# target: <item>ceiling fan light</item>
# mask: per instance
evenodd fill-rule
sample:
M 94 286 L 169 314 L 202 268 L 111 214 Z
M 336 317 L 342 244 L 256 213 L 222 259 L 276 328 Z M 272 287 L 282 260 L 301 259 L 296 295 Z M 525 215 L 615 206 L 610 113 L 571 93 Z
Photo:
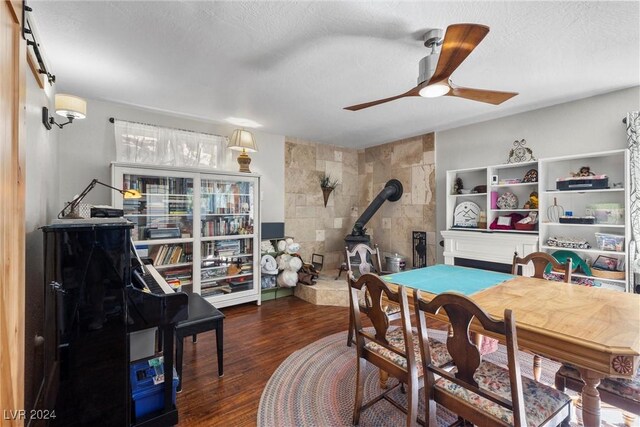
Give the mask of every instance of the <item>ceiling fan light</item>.
M 423 97 L 429 98 L 433 98 L 443 96 L 447 94 L 450 90 L 449 84 L 443 83 L 436 83 L 438 84 L 429 85 L 423 88 L 419 91 L 419 95 Z

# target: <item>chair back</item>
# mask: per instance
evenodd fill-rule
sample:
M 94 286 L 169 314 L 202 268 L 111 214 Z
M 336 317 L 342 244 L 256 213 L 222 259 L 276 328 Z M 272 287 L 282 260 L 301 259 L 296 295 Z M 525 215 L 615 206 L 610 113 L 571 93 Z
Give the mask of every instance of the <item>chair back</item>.
M 390 319 L 383 307 L 385 303 L 384 298 L 398 304 L 400 300 L 400 292 L 405 291 L 401 285 L 396 293 L 378 275 L 367 273 L 355 280 L 349 271 L 350 299 L 350 306 L 353 315 L 355 328 L 357 349 L 359 356 L 369 359 L 364 353 L 368 352 L 364 345 L 369 341 L 373 342 L 386 349 L 407 359 L 407 367 L 415 367 L 415 357 L 412 345 L 406 344 L 414 342 L 411 335 L 410 318 L 402 315 L 405 347 L 404 351 L 400 351 L 396 348 L 390 345 L 386 337 L 389 329 Z M 358 302 L 358 295 L 360 291 L 365 291 L 370 299 L 371 304 L 364 313 L 370 320 L 375 330 L 374 336 L 362 329 L 361 312 Z M 399 374 L 392 368 L 389 373 L 395 376 Z M 402 372 L 406 373 L 407 368 L 403 368 Z
M 504 320 L 498 321 L 493 319 L 470 299 L 461 294 L 451 292 L 438 295 L 430 302 L 424 300 L 418 290 L 414 290 L 414 307 L 418 322 L 418 334 L 425 377 L 425 387 L 429 399 L 433 399 L 435 382 L 434 373 L 470 391 L 512 411 L 515 425 L 522 426 L 526 425 L 520 366 L 518 360 L 517 341 L 514 316 L 511 310 L 504 310 Z M 475 319 L 474 325 L 479 325 L 492 336 L 500 335 L 505 337 L 507 350 L 508 366 L 511 389 L 511 401 L 485 389 L 481 389 L 474 378 L 474 374 L 480 365 L 482 357 L 470 334 L 471 323 Z M 425 313 L 431 315 L 437 315 L 442 309 L 453 329 L 447 339 L 447 347 L 456 367 L 454 371 L 449 372 L 432 364 L 429 347 Z
M 565 263 L 560 263 L 550 254 L 543 252 L 534 252 L 522 258 L 518 257 L 518 253 L 515 251 L 512 264 L 512 274 L 518 275 L 518 267 L 527 265 L 531 262 L 534 268 L 534 273 L 532 277 L 543 279 L 545 270 L 550 263 L 554 271 L 560 272 L 564 272 L 564 283 L 571 283 L 572 261 L 568 257 Z
M 348 247 L 345 247 L 346 255 L 347 271 L 354 271 L 353 268 L 357 267 L 355 274 L 356 278 L 363 274 L 372 273 L 381 274 L 382 270 L 379 250 L 377 245 L 372 248 L 365 244 L 361 243 L 354 246 L 350 251 Z

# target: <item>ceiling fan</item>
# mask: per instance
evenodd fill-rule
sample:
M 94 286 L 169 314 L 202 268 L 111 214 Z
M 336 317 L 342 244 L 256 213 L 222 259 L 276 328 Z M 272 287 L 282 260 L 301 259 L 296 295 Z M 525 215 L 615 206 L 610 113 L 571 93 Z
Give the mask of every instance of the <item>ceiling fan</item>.
M 498 105 L 518 94 L 514 92 L 503 92 L 454 86 L 450 79 L 451 75 L 484 38 L 489 31 L 489 26 L 477 24 L 462 23 L 448 26 L 443 41 L 441 29 L 433 29 L 424 34 L 425 46 L 432 49 L 430 54 L 425 57 L 420 61 L 418 82 L 417 86 L 400 95 L 356 105 L 345 107 L 346 110 L 356 111 L 405 97 L 416 96 L 430 97 L 449 96 L 454 96 L 476 101 Z M 435 51 L 440 44 L 442 46 L 439 54 Z

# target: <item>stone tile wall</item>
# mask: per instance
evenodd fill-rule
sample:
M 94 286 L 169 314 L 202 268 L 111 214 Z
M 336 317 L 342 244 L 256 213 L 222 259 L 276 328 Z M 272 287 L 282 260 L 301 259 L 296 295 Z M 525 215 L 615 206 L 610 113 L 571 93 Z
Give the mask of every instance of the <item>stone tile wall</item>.
M 360 196 L 358 205 L 361 213 L 384 187 L 386 182 L 393 178 L 398 179 L 403 185 L 403 197 L 397 202 L 385 202 L 366 226 L 373 243 L 377 243 L 382 252 L 398 253 L 406 256 L 408 265 L 412 263 L 412 231 L 427 231 L 427 263 L 432 266 L 435 262 L 436 246 L 435 148 L 435 133 L 427 134 L 368 148 L 358 153 L 358 163 Z
M 325 268 L 337 268 L 342 260 L 344 248 L 344 236 L 350 233 L 354 222 L 384 186 L 389 179 L 395 178 L 402 182 L 404 189 L 403 197 L 397 202 L 385 202 L 366 225 L 373 243 L 377 243 L 382 251 L 399 253 L 406 256 L 411 264 L 412 247 L 411 231 L 426 231 L 428 244 L 428 262 L 431 266 L 435 261 L 435 167 L 434 134 L 432 133 L 361 150 L 357 150 L 323 144 L 287 137 L 285 141 L 285 233 L 301 244 L 303 259 L 309 261 L 313 252 L 325 255 Z M 341 182 L 329 197 L 328 203 L 325 208 L 318 178 L 325 173 Z
M 351 230 L 353 223 L 357 217 L 358 195 L 358 155 L 357 150 L 315 143 L 295 138 L 285 137 L 285 234 L 292 237 L 301 244 L 301 255 L 305 261 L 310 261 L 312 253 L 324 254 L 324 268 L 337 268 L 340 264 L 344 246 L 344 238 Z M 329 175 L 340 183 L 331 194 L 325 208 L 319 177 L 324 174 Z

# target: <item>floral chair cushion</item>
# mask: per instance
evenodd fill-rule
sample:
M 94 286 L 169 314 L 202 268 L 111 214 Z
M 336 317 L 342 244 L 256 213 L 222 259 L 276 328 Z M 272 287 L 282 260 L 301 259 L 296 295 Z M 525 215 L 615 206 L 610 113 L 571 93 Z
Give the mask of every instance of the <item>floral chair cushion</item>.
M 523 392 L 527 426 L 539 426 L 571 400 L 567 395 L 557 390 L 528 378 L 522 377 Z M 444 378 L 436 380 L 435 386 L 467 402 L 471 405 L 500 420 L 509 424 L 513 424 L 513 412 L 462 387 Z M 474 377 L 480 388 L 490 391 L 506 399 L 511 401 L 511 394 L 509 370 L 488 362 L 482 362 L 475 373 Z
M 640 366 L 635 376 L 630 379 L 610 378 L 606 378 L 601 381 L 598 389 L 606 390 L 611 393 L 640 403 Z M 579 380 L 581 380 L 581 375 L 577 369 L 568 365 L 562 365 L 558 372 L 559 375 Z
M 437 340 L 429 339 L 429 343 L 432 361 L 436 366 L 442 366 L 446 365 L 452 361 L 445 344 Z M 400 366 L 407 368 L 406 358 L 372 341 L 368 341 L 365 345 L 366 348 L 374 352 Z M 403 332 L 402 328 L 396 328 L 387 332 L 386 337 L 389 345 L 404 353 L 405 348 Z M 414 340 L 414 350 L 416 357 L 416 361 L 418 372 L 418 376 L 423 376 L 423 370 L 419 343 L 417 336 Z M 417 331 L 414 329 L 414 335 L 417 335 Z

